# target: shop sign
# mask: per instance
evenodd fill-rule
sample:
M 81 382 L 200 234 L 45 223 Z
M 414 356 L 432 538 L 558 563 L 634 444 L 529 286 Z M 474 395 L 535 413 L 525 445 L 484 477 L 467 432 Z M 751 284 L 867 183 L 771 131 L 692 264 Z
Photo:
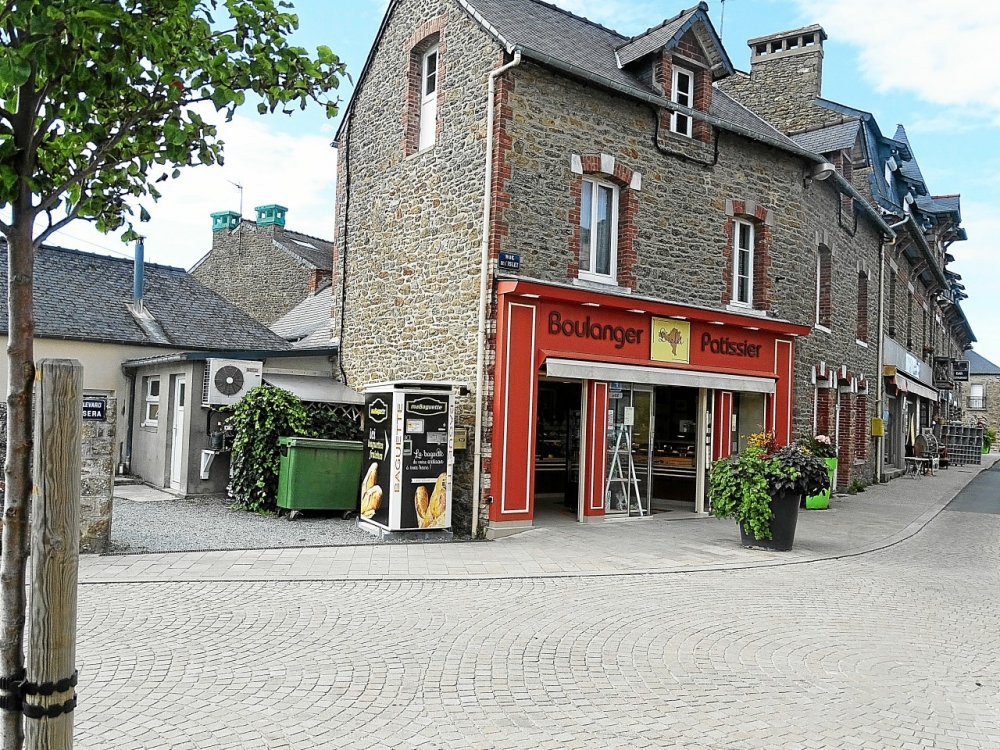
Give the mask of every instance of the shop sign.
M 704 332 L 700 338 L 700 349 L 702 353 L 710 352 L 716 354 L 733 357 L 755 359 L 760 358 L 763 346 L 751 342 L 747 339 L 731 338 L 725 335 L 715 336 L 708 332 Z
M 954 382 L 969 382 L 970 378 L 970 364 L 968 360 L 953 360 L 953 378 Z
M 106 411 L 107 403 L 106 399 L 100 398 L 84 398 L 82 402 L 82 407 L 83 411 L 82 415 L 84 420 L 91 421 L 104 421 L 106 418 Z
M 498 258 L 498 270 L 507 271 L 520 271 L 520 254 L 501 252 Z
M 559 311 L 554 310 L 549 313 L 547 330 L 550 335 L 581 339 L 587 339 L 603 342 L 613 343 L 615 349 L 623 349 L 626 344 L 641 344 L 645 331 L 629 326 L 603 324 L 592 319 L 589 315 L 582 319 L 567 317 L 563 317 Z
M 947 357 L 935 357 L 933 368 L 933 387 L 937 389 L 946 390 L 951 390 L 954 386 L 955 379 L 953 375 L 952 360 Z
M 651 346 L 651 360 L 660 362 L 690 364 L 690 322 L 674 319 L 653 317 L 652 322 L 653 336 Z

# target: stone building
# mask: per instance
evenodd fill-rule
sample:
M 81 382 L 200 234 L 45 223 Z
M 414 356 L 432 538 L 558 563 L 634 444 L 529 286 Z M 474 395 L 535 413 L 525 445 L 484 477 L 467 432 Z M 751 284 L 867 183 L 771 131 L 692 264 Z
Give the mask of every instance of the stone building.
M 739 77 L 701 3 L 632 39 L 537 0 L 393 0 L 337 136 L 341 148 L 335 266 L 347 271 L 334 280 L 333 336 L 341 342 L 341 365 L 352 388 L 384 380 L 431 379 L 469 383 L 472 395 L 459 402 L 458 424 L 470 428 L 470 448 L 456 457 L 454 518 L 458 527 L 496 535 L 522 528 L 565 506 L 582 522 L 660 510 L 705 511 L 705 473 L 711 460 L 741 447 L 751 432 L 773 430 L 783 442 L 824 428 L 840 439 L 841 481 L 873 479 L 877 461 L 869 429 L 878 381 L 883 239 L 898 236 L 855 174 L 767 122 L 731 80 Z M 810 45 L 821 49 L 822 30 L 815 30 Z
M 212 213 L 212 249 L 189 270 L 194 277 L 259 322 L 269 325 L 290 311 L 297 305 L 329 284 L 332 275 L 333 245 L 328 241 L 285 229 L 286 207 L 274 204 L 256 207 L 256 221 L 243 220 L 238 212 L 227 211 Z
M 965 357 L 969 362 L 969 382 L 965 388 L 966 392 L 963 406 L 970 421 L 981 421 L 988 427 L 995 430 L 1000 429 L 1000 367 L 973 350 L 965 352 Z
M 862 334 L 862 328 L 872 328 L 884 373 L 867 395 L 852 391 L 847 400 L 875 399 L 875 415 L 885 419 L 886 438 L 878 443 L 880 477 L 890 476 L 903 470 L 905 454 L 921 430 L 930 428 L 936 419 L 952 419 L 949 378 L 936 382 L 933 371 L 949 370 L 953 361 L 976 339 L 960 306 L 963 295 L 960 277 L 945 268 L 953 258 L 948 249 L 953 243 L 967 238 L 961 223 L 959 195 L 931 196 L 903 126 L 897 125 L 892 136 L 884 135 L 872 114 L 821 97 L 825 33 L 820 26 L 809 26 L 749 40 L 752 69 L 721 80 L 719 87 L 758 113 L 801 146 L 824 156 L 864 195 L 867 202 L 890 224 L 893 232 L 882 234 L 878 260 L 870 266 L 837 252 L 838 248 L 821 247 L 817 260 L 817 274 L 821 288 L 830 274 L 842 271 L 842 283 L 850 287 L 852 274 L 857 273 L 858 298 L 876 298 L 881 315 L 858 322 L 858 347 L 870 343 Z M 832 428 L 844 403 L 842 378 L 817 378 L 817 430 L 845 434 L 860 455 L 863 432 Z M 849 299 L 846 319 L 843 308 L 819 309 L 813 338 L 830 335 L 838 327 L 854 328 Z M 837 222 L 853 233 L 858 214 L 846 200 Z M 840 466 L 841 479 L 848 478 L 842 451 Z

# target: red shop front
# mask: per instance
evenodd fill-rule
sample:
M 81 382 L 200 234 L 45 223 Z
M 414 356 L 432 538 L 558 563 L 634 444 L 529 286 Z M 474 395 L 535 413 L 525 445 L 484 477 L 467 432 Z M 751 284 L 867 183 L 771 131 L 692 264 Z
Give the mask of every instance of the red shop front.
M 512 280 L 499 282 L 490 487 L 490 534 L 499 535 L 529 526 L 552 513 L 575 515 L 578 521 L 598 521 L 610 516 L 642 516 L 678 510 L 701 514 L 706 511 L 705 484 L 710 461 L 738 450 L 752 432 L 773 431 L 781 444 L 791 439 L 795 337 L 808 334 L 809 328 L 767 318 L 710 310 L 533 281 Z

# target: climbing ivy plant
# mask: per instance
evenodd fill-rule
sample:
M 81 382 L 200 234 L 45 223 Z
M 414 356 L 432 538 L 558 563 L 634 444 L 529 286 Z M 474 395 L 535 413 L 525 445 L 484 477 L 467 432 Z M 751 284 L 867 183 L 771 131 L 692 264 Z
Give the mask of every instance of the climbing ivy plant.
M 231 460 L 231 478 L 228 488 L 229 496 L 234 499 L 236 508 L 259 512 L 273 511 L 276 507 L 280 454 L 278 441 L 280 437 L 309 436 L 310 421 L 303 403 L 293 394 L 265 383 L 248 392 L 236 406 L 227 424 L 235 432 Z

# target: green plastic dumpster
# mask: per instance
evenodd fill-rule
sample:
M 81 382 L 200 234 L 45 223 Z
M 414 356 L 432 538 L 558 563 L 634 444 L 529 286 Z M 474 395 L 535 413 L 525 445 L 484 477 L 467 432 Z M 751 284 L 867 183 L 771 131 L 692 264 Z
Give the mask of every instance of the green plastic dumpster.
M 341 510 L 346 515 L 357 508 L 361 476 L 362 442 L 330 440 L 295 437 L 279 437 L 280 461 L 277 506 L 289 510 L 292 517 L 302 510 Z

